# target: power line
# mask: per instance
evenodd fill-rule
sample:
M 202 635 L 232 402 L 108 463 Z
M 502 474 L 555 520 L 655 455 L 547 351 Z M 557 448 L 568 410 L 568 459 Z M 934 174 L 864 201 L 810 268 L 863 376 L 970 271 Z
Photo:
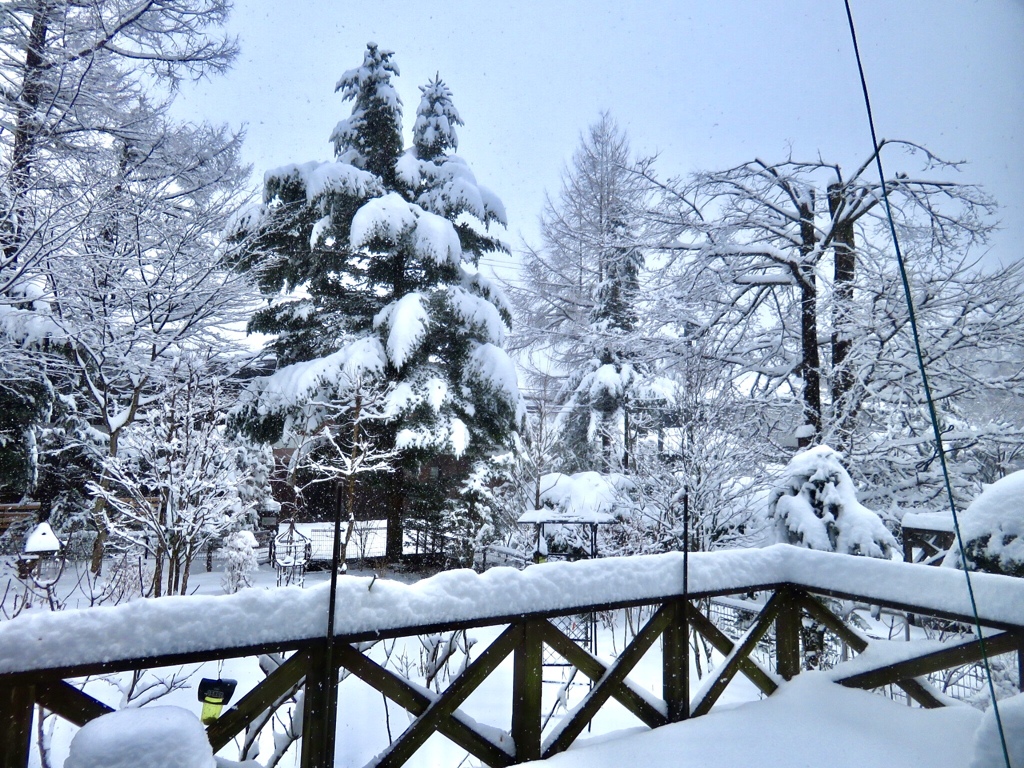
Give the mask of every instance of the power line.
M 919 336 L 914 305 L 904 259 L 895 226 L 881 159 L 881 146 L 878 142 L 866 79 L 859 48 L 850 0 L 844 0 L 846 12 L 860 79 L 883 200 L 909 314 L 909 322 L 929 413 L 949 507 L 953 518 L 954 528 L 980 648 L 1006 768 L 1011 768 L 1008 749 L 993 682 L 991 668 L 986 650 L 984 634 L 981 625 L 951 484 L 937 411 L 931 392 Z

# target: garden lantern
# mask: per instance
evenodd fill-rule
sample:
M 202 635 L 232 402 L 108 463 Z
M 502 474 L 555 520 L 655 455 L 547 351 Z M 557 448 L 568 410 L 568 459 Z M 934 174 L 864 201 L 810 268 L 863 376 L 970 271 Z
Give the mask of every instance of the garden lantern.
M 215 679 L 203 678 L 200 682 L 198 688 L 198 698 L 203 704 L 200 720 L 205 725 L 209 725 L 217 721 L 223 708 L 230 701 L 238 681 L 231 679 Z

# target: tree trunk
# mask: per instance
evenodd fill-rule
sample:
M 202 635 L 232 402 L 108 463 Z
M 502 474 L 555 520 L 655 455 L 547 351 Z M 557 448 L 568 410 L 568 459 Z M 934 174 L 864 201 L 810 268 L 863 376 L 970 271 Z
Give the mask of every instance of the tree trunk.
M 396 478 L 395 482 L 387 496 L 387 523 L 385 559 L 389 564 L 399 562 L 403 553 L 405 490 L 402 483 L 402 478 Z
M 163 577 L 165 552 L 163 544 L 158 544 L 155 554 L 155 566 L 153 580 L 153 597 L 160 597 L 162 594 L 162 581 Z
M 811 427 L 810 434 L 802 434 L 798 439 L 798 445 L 803 448 L 818 441 L 821 431 L 821 404 L 820 355 L 817 332 L 817 293 L 814 251 L 817 243 L 814 225 L 814 204 L 812 200 L 800 204 L 801 230 L 801 251 L 802 260 L 797 275 L 801 293 L 800 302 L 801 361 L 800 370 L 803 381 L 803 426 Z
M 848 217 L 835 222 L 836 215 L 840 212 L 843 190 L 840 184 L 831 184 L 828 189 L 829 209 L 833 217 L 834 261 L 833 312 L 831 402 L 837 433 L 837 449 L 843 453 L 849 452 L 855 411 L 851 396 L 855 378 L 848 360 L 852 344 L 852 325 L 850 316 L 853 306 L 853 291 L 856 272 L 855 236 L 853 222 Z

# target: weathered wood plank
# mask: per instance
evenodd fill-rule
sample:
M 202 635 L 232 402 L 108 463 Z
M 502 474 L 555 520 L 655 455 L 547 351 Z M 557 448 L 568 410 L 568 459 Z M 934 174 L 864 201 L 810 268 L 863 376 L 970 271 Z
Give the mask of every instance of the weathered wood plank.
M 294 654 L 275 669 L 261 682 L 244 696 L 215 722 L 207 728 L 207 736 L 215 752 L 222 748 L 233 738 L 270 707 L 299 684 L 305 674 L 309 664 L 309 656 L 307 652 L 301 651 Z
M 334 761 L 334 747 L 337 706 L 337 669 L 327 670 L 326 643 L 320 643 L 309 650 L 305 660 L 305 685 L 303 703 L 303 731 L 301 743 L 300 768 L 332 768 Z
M 797 599 L 806 612 L 834 633 L 857 653 L 863 652 L 869 645 L 869 641 L 847 625 L 817 598 L 805 593 L 796 593 Z M 911 699 L 926 708 L 936 708 L 945 706 L 925 682 L 907 678 L 896 683 Z
M 383 667 L 348 645 L 338 645 L 335 650 L 340 664 L 365 682 L 414 715 L 419 716 L 426 712 L 434 700 L 428 697 L 421 691 L 413 687 L 402 677 Z M 456 711 L 448 718 L 438 720 L 437 730 L 453 742 L 490 766 L 506 767 L 515 762 L 513 755 L 473 729 L 470 725 L 460 718 L 460 712 Z
M 982 659 L 981 644 L 976 638 L 966 642 L 954 644 L 947 648 L 875 669 L 835 678 L 835 682 L 848 687 L 870 689 L 901 682 L 953 667 L 973 663 Z M 985 652 L 991 655 L 1018 651 L 1020 640 L 1011 633 L 1007 632 L 985 638 Z
M 691 626 L 711 643 L 713 647 L 725 656 L 729 656 L 734 648 L 734 642 L 718 629 L 711 621 L 692 605 L 688 609 L 687 618 Z M 739 671 L 745 675 L 764 695 L 771 695 L 778 687 L 775 681 L 756 661 L 750 658 L 742 658 L 739 662 Z
M 768 602 L 761 611 L 754 626 L 747 632 L 741 643 L 735 646 L 722 665 L 712 672 L 713 678 L 698 701 L 694 702 L 691 708 L 691 715 L 695 717 L 708 713 L 740 668 L 741 660 L 748 657 L 782 611 L 786 610 L 793 601 L 790 595 L 776 593 Z
M 82 726 L 92 720 L 115 710 L 66 682 L 60 681 L 38 685 L 35 690 L 35 701 L 54 714 L 78 726 Z
M 606 678 L 607 666 L 582 648 L 553 625 L 545 621 L 543 628 L 543 640 L 550 647 L 589 678 L 596 682 Z M 611 695 L 640 720 L 650 727 L 656 727 L 667 723 L 666 715 L 655 707 L 639 693 L 628 686 L 628 681 L 624 680 L 619 684 L 611 686 Z
M 590 691 L 576 708 L 572 716 L 560 723 L 558 729 L 551 734 L 543 752 L 544 759 L 563 751 L 569 747 L 612 694 L 622 683 L 628 674 L 662 633 L 671 619 L 671 611 L 664 606 L 655 613 L 618 657 L 615 663 Z M 664 721 L 658 724 L 667 724 L 667 716 L 661 715 Z

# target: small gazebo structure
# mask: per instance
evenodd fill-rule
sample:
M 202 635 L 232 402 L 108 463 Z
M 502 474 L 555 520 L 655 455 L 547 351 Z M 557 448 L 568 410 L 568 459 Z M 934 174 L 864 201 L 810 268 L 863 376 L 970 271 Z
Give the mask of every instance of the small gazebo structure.
M 534 525 L 536 534 L 533 561 L 537 563 L 545 561 L 550 557 L 560 557 L 567 560 L 582 559 L 595 559 L 599 556 L 598 547 L 598 528 L 602 525 L 609 525 L 619 521 L 619 517 L 609 512 L 583 509 L 559 509 L 543 507 L 522 513 L 517 522 L 522 525 Z M 597 655 L 597 616 L 593 611 L 579 614 L 555 617 L 551 619 L 552 624 L 566 636 L 593 656 Z M 545 534 L 546 526 L 578 527 L 584 530 L 584 539 L 589 545 L 589 553 L 582 555 L 575 553 L 549 554 Z M 541 666 L 550 669 L 563 669 L 560 673 L 562 679 L 543 679 L 545 683 L 557 684 L 567 690 L 572 686 L 577 670 L 561 656 L 545 646 Z M 553 716 L 556 709 L 552 709 L 544 721 L 545 726 Z M 566 681 L 564 668 L 573 667 Z M 588 681 L 588 688 L 593 685 Z
M 535 541 L 534 561 L 539 562 L 551 556 L 557 557 L 560 555 L 550 555 L 546 544 L 545 533 L 545 526 L 581 527 L 585 532 L 585 538 L 589 545 L 588 559 L 594 559 L 599 556 L 597 531 L 599 526 L 613 524 L 620 519 L 611 513 L 590 511 L 566 511 L 543 507 L 539 509 L 527 511 L 520 516 L 517 522 L 522 525 L 534 525 L 536 534 Z M 568 555 L 561 555 L 565 559 L 579 559 Z

